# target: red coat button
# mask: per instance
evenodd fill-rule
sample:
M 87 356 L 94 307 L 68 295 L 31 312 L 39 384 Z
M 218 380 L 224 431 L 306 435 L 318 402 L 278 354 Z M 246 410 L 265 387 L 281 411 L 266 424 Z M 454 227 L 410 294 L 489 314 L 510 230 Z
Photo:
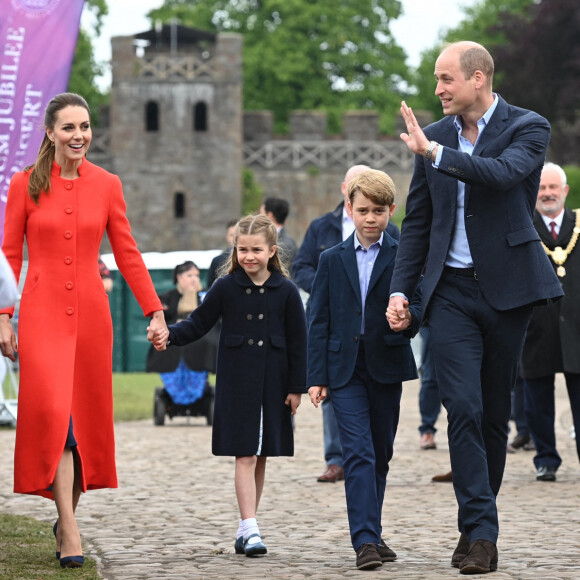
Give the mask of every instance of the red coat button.
M 66 314 L 70 316 L 74 314 L 74 309 L 73 307 L 69 307 L 65 309 Z
M 68 180 L 65 184 L 65 188 L 68 190 L 69 190 L 73 188 L 73 184 L 69 181 Z
M 72 232 L 68 231 L 66 231 L 64 235 L 65 239 L 71 239 L 72 237 Z
M 67 214 L 71 214 L 73 212 L 73 208 L 71 206 L 67 206 L 65 209 L 65 213 Z
M 72 290 L 74 286 L 73 282 L 69 281 L 70 282 L 66 282 L 65 286 L 67 290 Z
M 68 256 L 66 258 L 65 256 L 64 262 L 67 266 L 68 265 L 72 264 L 72 257 Z

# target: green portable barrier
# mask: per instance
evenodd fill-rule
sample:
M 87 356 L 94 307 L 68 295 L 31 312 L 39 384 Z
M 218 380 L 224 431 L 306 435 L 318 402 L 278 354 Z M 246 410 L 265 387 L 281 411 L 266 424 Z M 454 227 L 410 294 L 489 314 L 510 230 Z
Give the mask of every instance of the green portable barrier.
M 109 296 L 110 306 L 114 332 L 113 355 L 113 372 L 144 372 L 147 353 L 151 344 L 147 341 L 146 332 L 149 321 L 143 314 L 128 285 L 117 268 L 112 254 L 105 254 L 101 256 L 111 273 L 113 280 L 113 289 Z M 157 253 L 143 253 L 144 262 L 148 268 L 157 293 L 162 294 L 174 287 L 172 278 L 174 266 L 191 259 L 200 269 L 202 285 L 206 288 L 207 273 L 211 260 L 223 250 Z

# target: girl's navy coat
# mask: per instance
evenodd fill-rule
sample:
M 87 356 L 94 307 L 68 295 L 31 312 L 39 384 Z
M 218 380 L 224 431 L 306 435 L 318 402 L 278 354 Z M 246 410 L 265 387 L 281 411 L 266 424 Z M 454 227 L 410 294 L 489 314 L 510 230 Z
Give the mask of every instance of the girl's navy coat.
M 198 308 L 185 320 L 169 327 L 171 344 L 181 346 L 198 339 L 210 330 L 222 316 L 222 325 L 218 350 L 217 374 L 212 449 L 213 455 L 240 456 L 256 455 L 259 447 L 261 416 L 263 423 L 261 456 L 291 456 L 294 452 L 293 433 L 290 408 L 284 404 L 288 393 L 306 393 L 306 325 L 303 305 L 296 285 L 274 270 L 263 286 L 256 286 L 240 267 L 232 273 L 215 282 Z

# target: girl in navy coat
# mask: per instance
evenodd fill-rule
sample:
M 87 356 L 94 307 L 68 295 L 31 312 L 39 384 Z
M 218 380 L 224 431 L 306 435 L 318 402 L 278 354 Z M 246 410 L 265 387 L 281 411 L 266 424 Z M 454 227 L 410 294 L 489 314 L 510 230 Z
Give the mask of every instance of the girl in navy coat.
M 181 346 L 198 339 L 207 333 L 221 317 L 222 327 L 219 341 L 212 449 L 214 455 L 235 456 L 235 485 L 240 514 L 240 519 L 235 548 L 236 553 L 255 556 L 267 553 L 256 520 L 256 514 L 264 482 L 267 456 L 293 456 L 294 450 L 291 414 L 295 414 L 301 399 L 301 394 L 306 392 L 306 328 L 304 310 L 297 288 L 287 277 L 277 253 L 277 231 L 267 216 L 244 216 L 236 226 L 234 243 L 227 274 L 215 282 L 198 308 L 186 319 L 155 335 L 153 341 L 155 348 L 162 350 L 169 344 Z

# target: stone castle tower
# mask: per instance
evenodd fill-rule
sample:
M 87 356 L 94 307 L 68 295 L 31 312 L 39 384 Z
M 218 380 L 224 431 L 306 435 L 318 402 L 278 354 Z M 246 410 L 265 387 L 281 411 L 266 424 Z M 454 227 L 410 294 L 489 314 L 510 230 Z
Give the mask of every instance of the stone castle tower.
M 214 33 L 173 25 L 165 25 L 138 35 L 112 38 L 113 79 L 110 106 L 102 112 L 101 127 L 94 129 L 89 159 L 121 177 L 133 233 L 142 252 L 160 252 L 224 248 L 225 223 L 241 216 L 242 196 L 242 169 L 249 168 L 265 196 L 282 197 L 290 203 L 290 215 L 284 227 L 300 244 L 311 220 L 335 208 L 342 199 L 340 185 L 348 168 L 355 164 L 365 164 L 388 173 L 396 183 L 398 212 L 403 210 L 412 170 L 414 157 L 397 135 L 380 135 L 378 111 L 346 111 L 342 119 L 342 135 L 328 135 L 326 113 L 322 111 L 292 111 L 289 118 L 289 135 L 274 134 L 274 119 L 271 111 L 242 111 L 242 36 L 234 33 Z M 421 116 L 420 123 L 426 126 L 432 119 Z M 101 251 L 111 251 L 105 242 Z
M 119 176 L 123 184 L 128 216 L 141 251 L 160 251 L 220 248 L 224 243 L 224 214 L 236 218 L 241 210 L 242 126 L 242 37 L 237 34 L 215 34 L 174 25 L 165 26 L 133 36 L 112 38 L 113 73 L 106 159 L 103 165 Z

